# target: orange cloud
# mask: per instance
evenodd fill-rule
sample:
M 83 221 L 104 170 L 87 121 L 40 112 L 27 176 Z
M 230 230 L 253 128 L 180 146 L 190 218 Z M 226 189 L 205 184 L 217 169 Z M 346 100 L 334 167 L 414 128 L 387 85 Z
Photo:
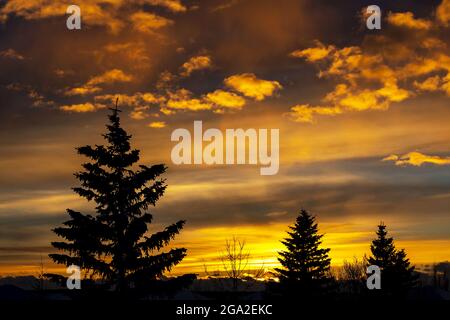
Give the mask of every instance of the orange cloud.
M 291 57 L 300 58 L 304 58 L 308 61 L 310 62 L 314 62 L 325 59 L 326 58 L 335 50 L 335 46 L 325 46 L 321 43 L 322 42 L 316 41 L 317 46 L 312 48 L 309 48 L 301 50 L 296 50 L 291 53 L 290 54 Z
M 142 110 L 136 109 L 138 110 L 133 110 L 130 114 L 130 118 L 134 119 L 135 120 L 142 120 L 146 118 L 147 116 L 147 114 Z
M 128 82 L 132 81 L 133 77 L 131 75 L 125 74 L 122 70 L 116 69 L 112 69 L 98 76 L 96 76 L 92 78 L 87 82 L 87 86 L 92 86 L 101 84 L 105 83 L 124 82 Z
M 148 124 L 148 127 L 152 128 L 156 128 L 158 129 L 166 127 L 166 123 L 162 121 L 158 121 L 160 122 L 152 122 Z
M 386 82 L 383 87 L 377 90 L 376 90 L 375 94 L 379 96 L 383 97 L 389 102 L 400 102 L 410 97 L 410 92 L 407 90 L 399 88 L 396 80 L 391 80 L 393 81 L 386 81 Z
M 181 75 L 186 77 L 190 75 L 193 71 L 200 70 L 210 68 L 212 63 L 211 62 L 211 58 L 208 56 L 203 55 L 201 56 L 196 56 L 191 58 L 186 62 L 182 65 L 183 73 L 182 71 Z
M 134 30 L 144 33 L 153 33 L 157 30 L 168 26 L 173 24 L 173 21 L 169 19 L 150 13 L 141 11 L 134 13 L 129 17 L 133 25 Z
M 60 106 L 60 110 L 67 112 L 81 113 L 92 112 L 105 107 L 104 105 L 95 105 L 91 103 L 87 103 L 83 104 L 79 104 L 67 105 Z
M 342 110 L 338 107 L 313 106 L 307 104 L 302 105 L 297 105 L 291 108 L 290 112 L 283 114 L 291 120 L 295 122 L 299 122 L 314 123 L 314 115 L 326 115 L 331 116 L 341 114 Z
M 163 27 L 173 24 L 172 20 L 142 11 L 141 10 L 142 5 L 148 4 L 156 6 L 162 6 L 173 12 L 184 12 L 188 9 L 178 0 L 146 0 L 140 1 L 136 7 L 138 11 L 132 12 L 128 14 L 124 8 L 128 1 L 124 0 L 79 0 L 75 3 L 81 8 L 83 25 L 94 26 L 106 26 L 112 33 L 117 33 L 123 29 L 126 24 L 131 22 L 135 30 L 146 33 L 150 33 Z M 66 15 L 66 10 L 69 4 L 65 1 L 59 0 L 9 0 L 0 10 L 0 22 L 6 22 L 10 16 L 18 16 L 30 20 L 34 20 Z
M 439 76 L 434 76 L 428 78 L 422 82 L 419 82 L 415 81 L 414 84 L 415 87 L 422 91 L 435 91 L 439 90 L 440 86 L 441 80 Z
M 424 30 L 429 30 L 432 26 L 432 22 L 427 20 L 414 18 L 414 16 L 412 12 L 393 13 L 392 12 L 388 15 L 387 19 L 390 24 L 395 26 L 409 28 L 409 29 Z
M 346 96 L 339 100 L 339 103 L 347 109 L 352 110 L 360 111 L 372 109 L 382 109 L 386 108 L 381 104 L 380 105 L 375 92 L 370 90 L 363 90 L 362 92 L 354 94 L 347 94 Z
M 439 23 L 445 26 L 449 26 L 450 18 L 450 0 L 443 0 L 436 10 L 436 18 Z
M 103 90 L 99 87 L 93 87 L 87 86 L 83 86 L 81 87 L 77 87 L 71 88 L 64 93 L 68 96 L 83 95 L 81 96 L 91 94 Z
M 220 107 L 221 107 L 240 110 L 246 104 L 245 99 L 238 95 L 234 93 L 225 91 L 223 90 L 217 90 L 215 91 L 206 95 L 206 100 Z
M 85 95 L 94 93 L 103 90 L 97 85 L 103 84 L 107 84 L 119 82 L 129 82 L 133 80 L 133 76 L 129 75 L 118 69 L 112 69 L 100 75 L 93 77 L 85 84 L 83 86 L 71 88 L 65 92 L 65 95 L 71 96 L 76 95 Z
M 161 107 L 163 108 L 160 108 L 160 112 L 165 115 L 167 116 L 171 115 L 175 113 L 176 112 L 172 110 L 165 107 Z
M 28 93 L 28 97 L 32 99 L 33 101 L 32 106 L 35 107 L 49 106 L 53 106 L 55 103 L 54 101 L 48 100 L 41 94 L 37 92 L 38 91 L 31 89 Z
M 174 92 L 169 92 L 169 98 L 166 104 L 164 109 L 185 110 L 195 111 L 208 110 L 212 109 L 212 104 L 209 103 L 197 98 L 192 98 L 192 92 L 186 89 L 180 89 Z M 165 114 L 170 114 L 174 112 L 170 111 Z
M 199 99 L 193 98 L 194 99 L 178 100 L 174 100 L 170 99 L 167 103 L 167 107 L 172 109 L 183 110 L 197 111 L 204 110 L 210 110 L 212 107 L 212 105 L 204 102 Z
M 448 96 L 450 96 L 450 74 L 449 72 L 445 78 L 444 77 L 445 82 L 442 85 L 441 89 L 445 91 Z
M 148 117 L 149 115 L 147 111 L 153 106 L 159 105 L 165 101 L 165 97 L 159 96 L 149 92 L 137 92 L 132 95 L 122 94 L 110 94 L 95 96 L 95 101 L 104 103 L 102 104 L 114 105 L 117 98 L 120 106 L 132 107 L 133 109 L 129 115 L 131 119 L 138 120 L 142 120 Z
M 66 10 L 68 6 L 67 2 L 59 0 L 54 1 L 30 0 L 9 0 L 0 10 L 0 22 L 4 22 L 8 20 L 9 16 L 18 16 L 28 20 L 34 20 L 66 15 Z M 82 12 L 83 24 L 94 26 L 105 26 L 115 33 L 122 29 L 124 24 L 120 19 L 121 15 L 119 14 L 121 7 L 125 0 L 108 1 L 109 6 L 104 6 L 104 1 L 100 0 L 79 0 L 76 4 L 82 8 Z
M 441 67 L 438 61 L 434 58 L 419 57 L 408 63 L 403 67 L 398 70 L 399 77 L 404 78 L 414 77 L 428 74 L 435 71 L 439 70 Z
M 166 100 L 165 98 L 160 96 L 155 95 L 149 92 L 142 93 L 137 91 L 134 95 L 118 94 L 111 94 L 96 96 L 94 100 L 99 101 L 111 103 L 115 103 L 116 99 L 119 99 L 119 104 L 122 105 L 134 107 L 147 106 L 160 103 Z
M 283 88 L 279 82 L 260 79 L 257 78 L 255 74 L 251 73 L 244 73 L 242 74 L 234 75 L 229 77 L 224 80 L 225 85 L 239 92 L 248 97 L 254 98 L 256 100 L 260 101 L 268 97 L 273 95 L 275 91 Z
M 13 49 L 10 48 L 2 51 L 0 51 L 0 57 L 13 59 L 20 60 L 24 60 L 24 56 L 20 54 L 16 51 Z
M 450 165 L 450 157 L 445 157 L 433 156 L 424 154 L 417 152 L 410 152 L 410 153 L 400 156 L 394 154 L 386 157 L 381 160 L 384 161 L 394 161 L 397 166 L 409 165 L 416 166 L 420 166 L 423 164 L 428 163 L 438 165 Z
M 173 12 L 183 12 L 187 11 L 187 8 L 178 0 L 145 0 L 146 3 L 157 6 L 161 6 L 166 8 Z
M 107 55 L 115 54 L 124 59 L 131 62 L 132 67 L 141 69 L 149 67 L 150 59 L 146 48 L 144 42 L 127 42 L 123 43 L 112 43 L 105 46 L 104 49 L 105 53 L 99 51 L 100 59 L 105 59 Z
M 387 82 L 380 88 L 376 90 L 366 89 L 361 89 L 354 85 L 340 84 L 336 86 L 334 90 L 328 93 L 322 100 L 327 104 L 324 106 L 311 106 L 308 104 L 299 104 L 291 108 L 289 112 L 284 115 L 296 122 L 303 122 L 314 123 L 314 116 L 319 115 L 334 116 L 344 112 L 372 110 L 384 110 L 388 109 L 391 102 L 397 102 L 402 101 L 411 95 L 407 90 L 399 89 L 395 81 L 393 82 Z
M 330 79 L 338 81 L 338 85 L 322 99 L 323 105 L 311 106 L 307 103 L 299 103 L 290 109 L 289 118 L 298 122 L 312 122 L 315 115 L 335 115 L 343 112 L 354 111 L 361 111 L 373 109 L 380 110 L 386 110 L 390 108 L 391 104 L 401 102 L 425 91 L 444 91 L 450 96 L 450 57 L 446 52 L 447 46 L 446 42 L 440 39 L 441 33 L 435 33 L 432 21 L 424 19 L 416 19 L 410 12 L 404 13 L 391 13 L 388 19 L 391 24 L 423 31 L 417 35 L 417 39 L 413 41 L 407 37 L 398 39 L 391 32 L 381 36 L 371 36 L 360 46 L 337 48 L 331 44 L 327 46 L 316 40 L 314 47 L 294 51 L 289 55 L 304 59 L 311 64 L 320 66 L 318 77 Z M 377 45 L 384 45 L 388 50 L 376 50 Z M 426 80 L 416 78 L 431 74 Z M 437 75 L 438 72 L 446 72 L 445 76 Z M 439 8 L 443 13 L 444 1 Z
M 166 108 L 177 110 L 187 110 L 194 111 L 209 110 L 213 108 L 212 104 L 201 100 L 197 98 L 192 98 L 192 94 L 189 90 L 185 89 L 180 89 L 175 92 L 169 92 L 169 98 L 166 104 Z

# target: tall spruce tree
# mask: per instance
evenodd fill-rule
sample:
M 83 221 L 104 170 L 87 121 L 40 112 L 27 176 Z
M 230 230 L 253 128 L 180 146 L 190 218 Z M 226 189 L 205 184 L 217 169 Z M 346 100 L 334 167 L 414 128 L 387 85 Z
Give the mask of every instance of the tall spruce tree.
M 403 295 L 416 284 L 417 277 L 414 273 L 414 266 L 411 266 L 404 249 L 398 250 L 395 248 L 394 239 L 389 237 L 384 223 L 379 223 L 377 233 L 377 238 L 373 240 L 370 248 L 372 254 L 367 261 L 371 265 L 377 265 L 381 271 L 381 288 L 382 292 L 388 295 Z
M 162 164 L 150 166 L 140 165 L 136 168 L 136 164 L 139 160 L 139 151 L 130 147 L 131 136 L 121 127 L 117 103 L 109 117 L 110 122 L 107 126 L 107 133 L 103 135 L 107 143 L 106 145 L 85 146 L 77 148 L 79 154 L 88 157 L 90 161 L 82 165 L 84 170 L 74 174 L 82 185 L 73 189 L 78 195 L 96 203 L 96 214 L 93 216 L 67 209 L 70 218 L 63 226 L 52 230 L 67 242 L 52 242 L 53 247 L 66 252 L 62 254 L 49 254 L 54 262 L 68 266 L 72 264 L 79 266 L 86 273 L 97 276 L 110 285 L 113 290 L 123 293 L 132 288 L 137 288 L 153 282 L 181 261 L 186 256 L 186 248 L 174 248 L 164 252 L 160 252 L 181 230 L 186 221 L 181 220 L 159 232 L 148 235 L 148 226 L 152 221 L 152 216 L 148 211 L 149 206 L 154 206 L 166 189 L 165 180 L 158 177 L 166 171 L 166 167 Z
M 276 268 L 280 282 L 281 289 L 291 295 L 302 296 L 306 297 L 320 295 L 327 292 L 330 281 L 328 274 L 331 260 L 328 255 L 330 249 L 326 248 L 320 248 L 323 235 L 318 235 L 318 225 L 315 221 L 315 217 L 310 215 L 307 211 L 301 210 L 294 226 L 290 226 L 291 231 L 288 233 L 289 237 L 282 241 L 287 250 L 279 253 L 280 257 L 278 259 L 283 268 Z

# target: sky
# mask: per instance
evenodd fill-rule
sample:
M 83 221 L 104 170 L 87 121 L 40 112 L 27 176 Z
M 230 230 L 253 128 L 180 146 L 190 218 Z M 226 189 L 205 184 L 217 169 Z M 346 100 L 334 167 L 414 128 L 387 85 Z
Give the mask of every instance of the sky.
M 81 0 L 74 2 L 81 8 L 81 30 L 67 30 L 67 2 L 58 0 L 2 0 L 0 9 L 0 275 L 37 273 L 41 259 L 47 271 L 61 270 L 46 257 L 56 236 L 50 231 L 67 219 L 66 208 L 92 213 L 93 205 L 77 197 L 70 189 L 78 184 L 73 175 L 85 159 L 76 154 L 75 146 L 102 143 L 108 109 L 118 96 L 123 127 L 133 135 L 133 146 L 141 150 L 141 163 L 146 164 L 164 163 L 168 166 L 166 195 L 150 211 L 155 217 L 150 231 L 156 231 L 182 218 L 188 223 L 172 245 L 187 247 L 188 255 L 172 272 L 179 273 L 220 269 L 220 255 L 226 240 L 234 236 L 246 242 L 253 266 L 271 268 L 277 265 L 277 252 L 283 249 L 281 241 L 302 207 L 315 215 L 334 265 L 367 254 L 378 224 L 383 220 L 399 248 L 405 248 L 412 262 L 418 264 L 450 260 L 450 108 L 450 1 L 363 1 L 287 0 L 218 0 L 198 1 L 176 0 Z M 279 129 L 280 166 L 277 175 L 260 175 L 259 165 L 175 165 L 171 159 L 171 133 L 179 127 L 193 131 L 194 120 L 202 120 L 204 128 Z M 367 6 L 373 4 L 381 7 L 381 30 L 366 28 Z

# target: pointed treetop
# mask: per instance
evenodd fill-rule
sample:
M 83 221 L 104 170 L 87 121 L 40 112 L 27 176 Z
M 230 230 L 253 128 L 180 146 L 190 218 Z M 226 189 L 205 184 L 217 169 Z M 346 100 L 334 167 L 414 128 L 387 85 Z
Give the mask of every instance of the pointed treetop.
M 118 105 L 119 97 L 116 98 L 115 110 L 116 114 L 117 112 L 121 112 L 122 111 L 118 109 Z
M 122 112 L 118 107 L 118 105 L 119 97 L 116 98 L 115 106 L 113 108 L 109 108 L 109 110 L 113 111 L 112 115 L 110 117 L 114 118 L 118 118 L 118 113 L 121 112 Z

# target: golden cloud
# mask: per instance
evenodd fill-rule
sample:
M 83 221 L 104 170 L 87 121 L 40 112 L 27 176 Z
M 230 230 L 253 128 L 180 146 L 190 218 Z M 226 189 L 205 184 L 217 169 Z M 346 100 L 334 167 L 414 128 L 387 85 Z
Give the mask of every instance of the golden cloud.
M 123 29 L 127 22 L 131 22 L 135 29 L 142 32 L 149 33 L 166 26 L 171 25 L 173 21 L 163 17 L 141 11 L 133 12 L 129 15 L 125 14 L 127 12 L 124 8 L 129 2 L 125 0 L 79 0 L 76 4 L 81 8 L 82 12 L 83 25 L 94 26 L 106 26 L 111 32 L 116 33 Z M 9 0 L 0 10 L 0 22 L 5 22 L 11 15 L 22 17 L 28 20 L 35 20 L 66 15 L 66 10 L 68 6 L 67 1 L 59 0 Z M 173 12 L 184 12 L 188 9 L 178 0 L 142 0 L 137 4 L 142 5 L 147 4 L 164 7 Z
M 390 155 L 382 159 L 382 161 L 397 161 L 399 160 L 399 156 L 398 156 L 394 154 L 393 154 L 391 155 Z
M 166 70 L 162 72 L 161 72 L 159 76 L 158 80 L 156 84 L 156 88 L 161 90 L 166 89 L 168 90 L 170 88 L 171 84 L 176 78 L 177 77 L 170 72 Z
M 142 11 L 133 12 L 128 16 L 124 13 L 128 12 L 123 8 L 129 4 L 127 0 L 79 0 L 76 4 L 81 8 L 83 20 L 83 24 L 91 26 L 107 26 L 114 34 L 120 31 L 126 26 L 125 21 L 132 23 L 135 30 L 146 33 L 149 33 L 166 26 L 170 25 L 174 22 L 166 18 Z M 4 22 L 12 15 L 18 16 L 30 20 L 42 19 L 66 15 L 66 10 L 68 6 L 67 1 L 59 0 L 10 0 L 0 10 L 0 22 Z M 164 7 L 173 12 L 184 12 L 188 9 L 178 0 L 142 0 L 139 4 L 147 4 Z
M 146 118 L 147 116 L 147 114 L 143 110 L 135 109 L 137 110 L 133 110 L 130 114 L 130 118 L 134 119 L 135 120 L 142 120 Z
M 436 11 L 436 18 L 439 23 L 445 26 L 449 26 L 450 18 L 450 0 L 443 0 L 441 4 L 438 7 Z
M 423 40 L 425 41 L 422 42 L 422 46 L 427 49 L 437 49 L 435 48 L 442 49 L 446 47 L 446 46 L 445 42 L 437 38 L 430 37 Z
M 397 166 L 409 165 L 416 166 L 420 166 L 423 164 L 428 163 L 438 165 L 450 165 L 450 157 L 444 157 L 434 156 L 423 154 L 419 152 L 410 152 L 410 153 L 400 156 L 394 154 L 386 157 L 381 160 L 384 161 L 394 161 Z
M 95 99 L 96 101 L 100 101 L 112 103 L 115 103 L 116 99 L 120 99 L 119 100 L 120 105 L 135 107 L 139 107 L 144 106 L 161 103 L 165 100 L 165 98 L 154 94 L 149 92 L 144 93 L 138 92 L 132 95 L 122 94 L 111 94 L 96 96 Z
M 157 129 L 166 127 L 166 123 L 162 121 L 157 121 L 159 122 L 152 122 L 148 124 L 148 127 L 153 128 L 157 128 Z
M 311 106 L 307 104 L 302 105 L 297 105 L 291 108 L 290 112 L 284 114 L 286 117 L 295 122 L 299 122 L 314 123 L 314 115 L 326 115 L 331 116 L 341 114 L 342 110 L 338 107 Z
M 157 6 L 161 6 L 166 8 L 173 12 L 183 12 L 187 11 L 187 8 L 178 0 L 145 0 L 146 3 Z
M 133 107 L 133 109 L 130 113 L 130 118 L 137 120 L 142 120 L 148 117 L 149 115 L 147 111 L 153 106 L 163 103 L 165 101 L 165 97 L 155 95 L 155 94 L 148 92 L 140 93 L 142 92 L 137 92 L 133 95 L 121 94 L 111 94 L 96 96 L 95 99 L 96 102 L 101 102 L 105 104 L 114 105 L 117 98 L 120 106 Z
M 39 93 L 35 90 L 31 89 L 28 93 L 28 97 L 32 99 L 33 100 L 32 105 L 33 107 L 54 106 L 55 104 L 55 102 L 50 100 L 47 100 L 43 95 Z
M 108 105 L 113 106 L 116 102 L 117 98 L 120 106 L 132 107 L 133 109 L 130 114 L 131 119 L 140 120 L 147 118 L 149 116 L 146 112 L 152 106 L 157 105 L 165 101 L 165 97 L 158 96 L 148 92 L 142 93 L 138 92 L 132 95 L 120 94 L 114 94 L 98 95 L 93 98 L 95 102 L 91 102 L 82 104 L 65 105 L 60 107 L 60 110 L 70 112 L 93 112 L 106 107 Z M 71 90 L 78 89 L 80 88 L 74 88 Z
M 268 97 L 273 95 L 275 91 L 282 88 L 281 84 L 277 81 L 273 81 L 258 79 L 255 74 L 251 73 L 245 73 L 241 74 L 235 75 L 229 77 L 224 80 L 225 85 L 239 92 L 248 97 L 254 98 L 256 100 L 260 101 Z
M 82 95 L 86 95 L 90 94 L 95 93 L 102 90 L 100 87 L 93 87 L 87 86 L 83 86 L 81 87 L 76 87 L 68 89 L 64 94 L 68 96 Z
M 112 69 L 100 75 L 94 77 L 90 79 L 87 83 L 88 86 L 92 86 L 106 83 L 123 82 L 129 82 L 133 80 L 133 76 L 126 74 L 121 70 L 117 69 Z
M 238 95 L 234 93 L 222 90 L 217 90 L 215 91 L 207 94 L 206 96 L 206 100 L 216 105 L 221 107 L 240 110 L 244 106 L 246 102 L 245 99 Z
M 91 103 L 83 103 L 85 104 L 80 104 L 66 105 L 60 106 L 60 110 L 67 112 L 81 113 L 92 112 L 96 111 L 98 109 L 106 108 L 104 107 L 106 106 L 97 104 L 95 105 Z
M 414 81 L 414 86 L 420 90 L 423 91 L 435 91 L 439 90 L 440 86 L 441 80 L 439 76 L 434 76 L 428 78 L 422 82 Z
M 210 57 L 205 55 L 200 55 L 202 56 L 196 56 L 191 58 L 180 67 L 183 69 L 181 75 L 186 77 L 190 75 L 193 71 L 200 70 L 210 68 L 212 63 Z
M 450 95 L 450 57 L 447 53 L 447 47 L 446 40 L 440 40 L 441 33 L 436 33 L 432 20 L 418 19 L 410 12 L 390 13 L 388 19 L 391 24 L 401 27 L 424 31 L 417 34 L 416 38 L 403 37 L 399 39 L 396 33 L 387 33 L 381 36 L 368 35 L 362 45 L 339 48 L 316 41 L 313 47 L 293 51 L 290 56 L 302 58 L 309 63 L 320 66 L 318 77 L 336 80 L 338 84 L 333 91 L 326 94 L 322 100 L 323 105 L 311 106 L 307 103 L 300 103 L 293 106 L 287 115 L 291 119 L 298 122 L 312 122 L 315 115 L 334 115 L 345 112 L 371 110 L 388 110 L 392 103 L 400 102 L 426 91 L 443 91 Z M 443 1 L 437 10 L 443 15 L 448 1 Z M 387 49 L 378 50 L 380 45 Z M 416 79 L 428 75 L 426 79 Z M 447 75 L 440 75 L 443 71 Z
M 67 3 L 65 6 L 62 1 L 47 1 L 10 0 L 0 9 L 0 17 L 2 21 L 6 21 L 8 18 L 8 16 L 12 14 L 23 17 L 27 19 L 37 19 L 60 15 L 64 15 L 67 8 Z
M 309 48 L 301 50 L 296 50 L 290 53 L 291 58 L 292 57 L 299 58 L 304 58 L 308 61 L 310 62 L 314 62 L 325 59 L 326 58 L 335 50 L 335 46 L 324 46 L 321 42 L 317 41 L 316 42 L 317 46 L 312 48 Z
M 107 84 L 119 82 L 129 82 L 133 80 L 132 76 L 124 73 L 124 72 L 118 69 L 112 69 L 100 75 L 91 78 L 87 83 L 82 86 L 68 89 L 64 94 L 68 96 L 79 95 L 85 95 L 94 93 L 98 92 L 102 90 L 98 85 L 103 84 Z
M 204 102 L 202 100 L 195 98 L 191 98 L 193 99 L 172 100 L 172 99 L 168 100 L 167 105 L 168 108 L 179 110 L 188 110 L 193 111 L 208 110 L 212 109 L 212 105 Z
M 364 91 L 354 94 L 348 94 L 337 102 L 343 106 L 343 107 L 350 110 L 361 111 L 372 109 L 385 109 L 385 105 L 379 103 L 379 101 L 375 92 L 370 90 L 362 90 Z
M 99 59 L 105 59 L 106 55 L 110 55 L 112 53 L 121 57 L 125 60 L 131 62 L 132 67 L 141 69 L 145 68 L 149 66 L 150 60 L 147 50 L 143 42 L 126 42 L 124 43 L 115 43 L 109 44 L 104 47 L 104 52 L 102 51 L 98 53 L 100 55 Z
M 364 89 L 362 90 L 354 86 L 343 84 L 337 85 L 334 90 L 326 95 L 323 100 L 328 105 L 324 106 L 311 106 L 308 104 L 300 104 L 291 108 L 289 112 L 285 114 L 288 118 L 296 122 L 303 122 L 314 123 L 314 116 L 319 115 L 334 116 L 345 112 L 354 111 L 377 110 L 384 110 L 388 109 L 391 102 L 400 102 L 409 97 L 410 93 L 406 90 L 398 88 L 396 83 L 387 82 L 380 89 L 374 90 Z
M 389 102 L 400 102 L 410 97 L 411 93 L 407 90 L 399 88 L 396 80 L 392 80 L 390 81 L 386 81 L 383 87 L 377 90 L 376 91 L 376 95 L 382 96 L 383 97 Z
M 160 108 L 160 112 L 165 115 L 167 116 L 171 115 L 175 113 L 176 112 L 172 110 L 165 107 L 161 107 L 163 108 Z
M 412 12 L 403 12 L 401 13 L 389 13 L 387 20 L 390 24 L 395 26 L 409 28 L 409 29 L 424 30 L 429 30 L 432 26 L 432 22 L 427 20 L 414 18 L 414 16 Z
M 152 34 L 157 30 L 168 26 L 173 24 L 172 20 L 150 13 L 141 11 L 134 13 L 129 17 L 133 25 L 134 30 L 144 33 L 148 33 Z
M 445 91 L 448 96 L 450 96 L 450 73 L 448 73 L 444 79 L 445 81 L 442 85 L 441 89 Z
M 0 57 L 13 59 L 20 60 L 24 60 L 24 56 L 20 54 L 16 51 L 13 49 L 10 48 L 2 51 L 0 51 Z
M 177 110 L 186 110 L 195 111 L 208 110 L 212 109 L 212 104 L 209 103 L 197 98 L 192 98 L 192 92 L 186 89 L 180 89 L 176 91 L 167 93 L 169 97 L 165 107 L 167 108 Z
M 398 70 L 398 76 L 402 78 L 415 77 L 428 74 L 435 71 L 439 70 L 441 68 L 439 63 L 436 59 L 432 58 L 419 57 L 406 64 L 405 66 Z
M 66 15 L 66 10 L 68 6 L 68 2 L 61 0 L 9 0 L 0 10 L 0 21 L 4 22 L 12 15 L 18 16 L 28 20 L 34 20 Z M 117 32 L 123 28 L 124 24 L 120 19 L 120 14 L 121 7 L 125 2 L 125 0 L 112 0 L 108 1 L 109 6 L 104 6 L 105 1 L 101 0 L 80 0 L 76 3 L 82 10 L 83 20 L 83 24 L 94 26 L 107 26 L 113 33 Z

